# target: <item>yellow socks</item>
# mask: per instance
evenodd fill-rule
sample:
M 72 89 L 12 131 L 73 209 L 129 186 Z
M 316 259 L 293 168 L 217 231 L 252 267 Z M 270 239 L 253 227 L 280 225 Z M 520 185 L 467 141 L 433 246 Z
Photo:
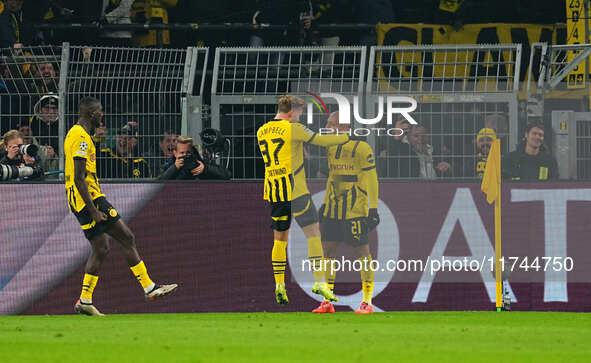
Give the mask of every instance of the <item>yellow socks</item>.
M 82 291 L 80 297 L 80 302 L 87 304 L 92 304 L 92 295 L 95 287 L 98 281 L 99 276 L 92 275 L 85 273 L 83 281 Z
M 333 263 L 334 259 L 328 258 L 326 260 L 327 265 L 326 266 L 326 272 L 327 284 L 331 291 L 334 292 L 335 281 L 336 275 L 336 271 L 333 267 Z
M 276 284 L 285 282 L 285 276 L 287 253 L 286 254 L 287 241 L 274 240 L 274 243 L 272 251 L 272 259 L 273 271 Z
M 308 252 L 309 258 L 313 272 L 315 282 L 325 282 L 326 278 L 325 273 L 326 273 L 325 268 L 323 265 L 323 250 L 321 241 L 321 237 L 309 237 L 308 240 Z
M 150 292 L 155 286 L 155 285 L 148 275 L 146 267 L 143 261 L 140 261 L 137 265 L 130 267 L 132 272 L 139 282 L 146 293 Z
M 371 268 L 372 257 L 370 255 L 365 257 L 360 258 L 362 264 L 362 268 L 360 272 L 361 276 L 363 296 L 363 301 L 371 305 L 372 301 L 373 290 L 374 282 L 374 272 Z

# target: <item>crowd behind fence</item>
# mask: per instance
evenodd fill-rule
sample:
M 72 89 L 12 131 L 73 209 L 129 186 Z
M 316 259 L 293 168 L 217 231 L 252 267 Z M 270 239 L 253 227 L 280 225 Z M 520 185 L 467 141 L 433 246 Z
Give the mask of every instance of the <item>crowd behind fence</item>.
M 99 128 L 95 138 L 104 178 L 156 178 L 174 161 L 175 140 L 178 135 L 190 136 L 198 142 L 200 131 L 209 127 L 220 130 L 231 143 L 225 152 L 234 179 L 259 179 L 265 175 L 256 140 L 256 129 L 275 115 L 278 97 L 287 93 L 298 95 L 308 103 L 301 121 L 316 132 L 323 127 L 329 114 L 338 109 L 336 97 L 320 98 L 324 107 L 317 107 L 318 97 L 329 93 L 343 96 L 351 106 L 351 117 L 378 118 L 377 127 L 406 129 L 406 135 L 396 136 L 383 132 L 363 134 L 374 150 L 380 177 L 400 179 L 478 179 L 483 143 L 492 134 L 502 140 L 502 150 L 505 154 L 518 148 L 528 115 L 521 110 L 519 76 L 521 67 L 532 60 L 522 62 L 521 45 L 322 47 L 217 48 L 213 62 L 208 63 L 208 48 L 170 49 L 72 46 L 65 42 L 62 46 L 19 47 L 2 50 L 0 62 L 0 126 L 3 134 L 10 129 L 18 129 L 26 142 L 40 145 L 38 158 L 46 171 L 63 169 L 63 142 L 66 131 L 77 121 L 77 103 L 83 96 L 94 96 L 101 100 L 105 110 L 104 127 Z M 562 178 L 588 178 L 590 141 L 586 117 L 579 115 L 570 136 L 573 143 L 568 152 L 578 173 L 567 172 Z M 394 116 L 392 124 L 386 124 L 387 96 L 412 96 L 418 102 L 413 117 L 421 126 L 408 125 L 400 114 Z M 308 177 L 327 177 L 326 150 L 309 145 L 305 150 L 305 163 Z M 546 145 L 552 150 L 555 128 L 548 109 Z M 405 143 L 411 151 L 423 150 L 424 154 L 399 152 Z M 361 130 L 369 126 L 354 121 L 353 126 Z M 431 172 L 423 171 L 424 159 L 428 162 Z M 414 161 L 421 159 L 421 171 Z M 577 111 L 576 107 L 569 105 L 568 110 Z

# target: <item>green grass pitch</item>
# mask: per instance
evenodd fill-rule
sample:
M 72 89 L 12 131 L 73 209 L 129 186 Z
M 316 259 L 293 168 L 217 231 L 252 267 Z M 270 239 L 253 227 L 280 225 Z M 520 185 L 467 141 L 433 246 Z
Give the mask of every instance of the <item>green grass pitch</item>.
M 393 312 L 362 316 L 351 313 L 322 314 L 300 313 L 239 313 L 112 315 L 100 318 L 81 316 L 0 316 L 0 363 L 19 362 L 77 362 L 281 362 L 422 362 L 426 361 L 449 362 L 588 362 L 591 355 L 591 314 L 579 313 L 505 312 Z

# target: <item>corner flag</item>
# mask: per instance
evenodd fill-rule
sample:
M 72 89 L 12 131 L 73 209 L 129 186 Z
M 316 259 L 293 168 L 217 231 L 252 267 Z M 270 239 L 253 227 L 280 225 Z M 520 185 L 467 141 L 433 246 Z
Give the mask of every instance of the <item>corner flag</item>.
M 488 203 L 492 205 L 493 201 L 495 205 L 494 221 L 495 227 L 495 270 L 496 292 L 496 303 L 497 311 L 500 311 L 502 306 L 502 279 L 500 257 L 501 259 L 501 166 L 500 143 L 500 139 L 495 139 L 492 144 L 488 157 L 481 186 L 481 190 L 486 194 Z
M 500 143 L 500 139 L 495 139 L 492 144 L 488 157 L 482 181 L 481 189 L 487 196 L 488 203 L 491 204 L 499 199 L 500 202 L 501 170 Z

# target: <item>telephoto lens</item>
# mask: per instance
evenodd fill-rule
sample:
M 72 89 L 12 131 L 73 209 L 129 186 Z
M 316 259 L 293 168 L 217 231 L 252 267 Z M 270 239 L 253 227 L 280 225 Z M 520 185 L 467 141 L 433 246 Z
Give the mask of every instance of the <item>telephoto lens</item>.
M 37 154 L 38 150 L 38 146 L 37 146 L 33 144 L 23 144 L 19 145 L 19 150 L 21 154 L 30 156 L 31 157 L 35 157 Z

